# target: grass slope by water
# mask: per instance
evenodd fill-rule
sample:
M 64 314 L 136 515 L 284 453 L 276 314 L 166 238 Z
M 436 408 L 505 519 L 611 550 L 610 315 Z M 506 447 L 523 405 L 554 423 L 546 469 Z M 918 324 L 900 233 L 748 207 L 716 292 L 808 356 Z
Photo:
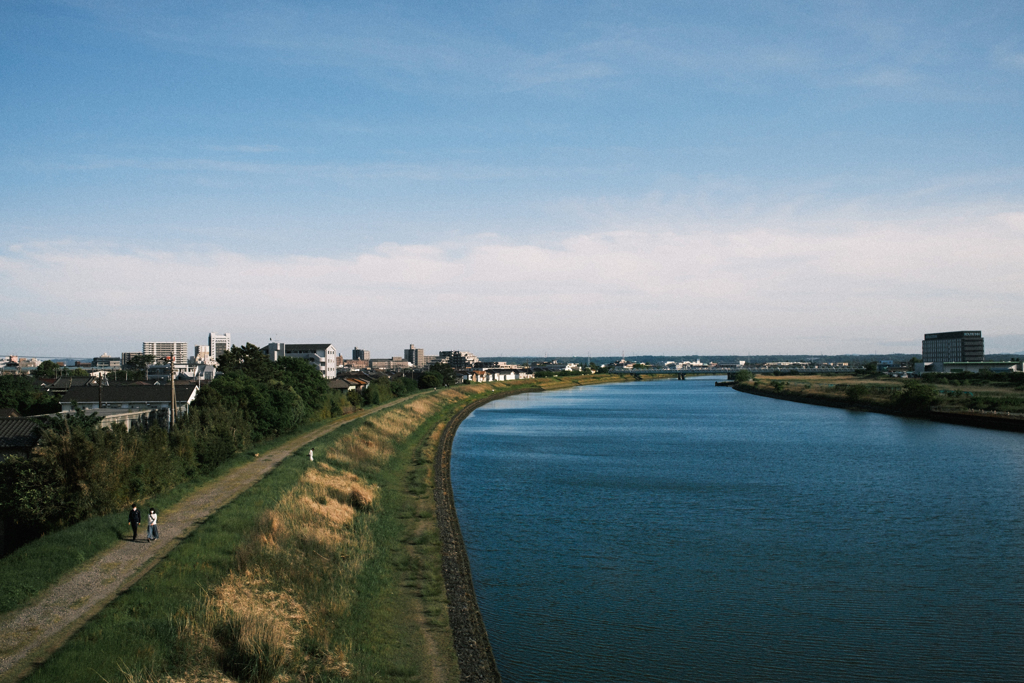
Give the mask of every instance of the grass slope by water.
M 736 390 L 768 397 L 826 406 L 921 418 L 987 428 L 1024 432 L 1024 387 L 984 382 L 983 378 L 945 381 L 941 378 L 928 378 L 929 381 L 896 379 L 876 376 L 804 376 L 762 376 L 733 385 Z
M 457 680 L 447 615 L 431 496 L 433 445 L 439 425 L 456 408 L 486 391 L 501 391 L 512 383 L 495 383 L 432 392 L 386 412 L 343 426 L 314 445 L 324 456 L 312 467 L 307 458 L 293 457 L 208 520 L 135 585 L 96 616 L 30 677 L 31 681 L 83 680 L 129 681 L 224 680 L 225 672 L 238 680 L 269 681 L 277 671 L 297 680 Z M 587 377 L 543 380 L 534 383 L 549 389 L 619 380 Z
M 0 560 L 0 615 L 24 606 L 43 591 L 56 583 L 63 576 L 124 539 L 129 532 L 127 510 L 92 518 L 44 536 L 16 550 Z M 293 434 L 262 442 L 237 454 L 207 475 L 195 478 L 157 496 L 138 502 L 141 511 L 151 507 L 164 510 L 179 502 L 205 484 L 215 480 L 234 468 L 252 462 L 254 453 L 270 451 L 295 438 Z M 318 428 L 321 424 L 311 425 L 307 431 Z M 145 533 L 144 524 L 140 533 Z

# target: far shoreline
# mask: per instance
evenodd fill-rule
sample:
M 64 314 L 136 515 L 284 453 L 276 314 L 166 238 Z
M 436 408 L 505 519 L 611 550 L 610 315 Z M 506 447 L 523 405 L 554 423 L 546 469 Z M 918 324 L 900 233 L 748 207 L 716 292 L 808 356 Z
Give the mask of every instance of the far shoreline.
M 871 401 L 859 401 L 850 399 L 842 395 L 826 396 L 818 394 L 758 387 L 748 382 L 737 382 L 731 386 L 734 390 L 753 395 L 825 407 L 884 414 L 899 417 L 921 419 L 950 424 L 1003 431 L 1024 432 L 1024 415 L 977 411 L 932 409 L 925 413 L 910 414 L 902 413 L 894 408 Z

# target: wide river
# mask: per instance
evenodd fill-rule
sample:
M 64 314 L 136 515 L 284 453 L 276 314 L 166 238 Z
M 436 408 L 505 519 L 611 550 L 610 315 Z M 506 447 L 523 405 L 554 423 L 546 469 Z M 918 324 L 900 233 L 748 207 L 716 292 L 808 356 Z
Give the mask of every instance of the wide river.
M 505 683 L 599 681 L 1024 681 L 1024 435 L 805 405 L 743 394 L 703 379 L 616 384 L 512 397 L 484 405 L 461 425 L 454 444 L 451 475 L 476 592 L 500 671 Z

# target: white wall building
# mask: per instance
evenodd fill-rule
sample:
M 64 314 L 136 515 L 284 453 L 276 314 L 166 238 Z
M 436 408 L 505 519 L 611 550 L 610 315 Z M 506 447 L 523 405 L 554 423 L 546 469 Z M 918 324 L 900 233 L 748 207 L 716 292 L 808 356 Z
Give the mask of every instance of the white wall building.
M 152 356 L 158 360 L 165 358 L 169 356 L 173 356 L 173 362 L 185 364 L 189 361 L 189 356 L 186 342 L 143 342 L 143 354 Z
M 230 333 L 219 334 L 210 332 L 209 337 L 209 352 L 211 358 L 215 363 L 219 356 L 232 348 L 231 341 L 231 337 Z
M 310 363 L 319 370 L 325 379 L 332 380 L 337 377 L 338 357 L 337 349 L 331 344 L 283 344 L 285 357 L 300 358 Z M 264 350 L 270 355 L 271 344 Z

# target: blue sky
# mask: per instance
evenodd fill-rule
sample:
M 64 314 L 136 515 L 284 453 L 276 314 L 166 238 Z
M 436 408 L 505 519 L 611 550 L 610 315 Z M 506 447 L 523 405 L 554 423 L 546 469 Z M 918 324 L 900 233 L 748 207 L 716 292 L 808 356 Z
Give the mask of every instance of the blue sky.
M 146 340 L 201 342 L 210 331 L 230 331 L 235 341 L 331 341 L 348 356 L 353 345 L 390 357 L 412 342 L 429 352 L 460 347 L 480 355 L 837 353 L 916 352 L 924 332 L 981 328 L 990 352 L 1024 352 L 1024 4 L 1017 2 L 652 2 L 608 3 L 60 2 L 5 0 L 0 7 L 0 354 L 88 356 L 136 349 Z

